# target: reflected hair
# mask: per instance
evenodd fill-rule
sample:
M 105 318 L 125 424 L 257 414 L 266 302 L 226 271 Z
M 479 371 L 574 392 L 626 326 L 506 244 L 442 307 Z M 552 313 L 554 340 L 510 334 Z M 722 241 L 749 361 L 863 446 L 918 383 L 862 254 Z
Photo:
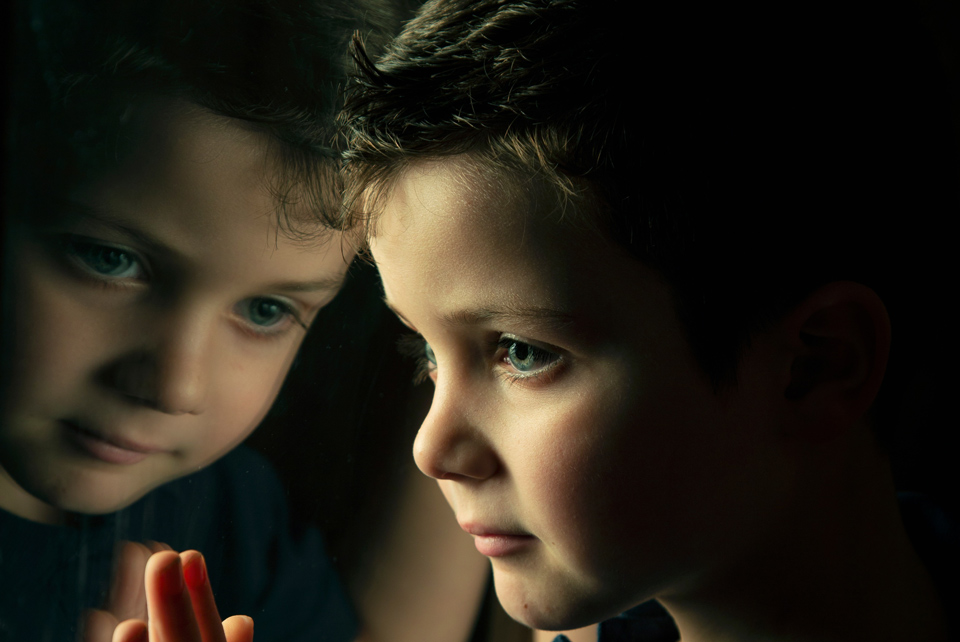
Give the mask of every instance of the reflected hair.
M 334 119 L 339 106 L 338 90 L 346 74 L 346 44 L 352 32 L 362 33 L 377 46 L 399 24 L 400 12 L 387 0 L 294 2 L 285 0 L 174 0 L 167 2 L 83 2 L 76 0 L 37 0 L 21 2 L 17 69 L 10 127 L 11 151 L 22 164 L 21 175 L 10 182 L 21 187 L 16 210 L 57 207 L 53 202 L 41 205 L 53 182 L 59 191 L 122 161 L 129 146 L 131 114 L 146 97 L 181 99 L 268 135 L 279 172 L 271 187 L 275 195 L 280 227 L 293 234 L 298 223 L 334 224 L 340 201 L 337 153 L 333 146 Z

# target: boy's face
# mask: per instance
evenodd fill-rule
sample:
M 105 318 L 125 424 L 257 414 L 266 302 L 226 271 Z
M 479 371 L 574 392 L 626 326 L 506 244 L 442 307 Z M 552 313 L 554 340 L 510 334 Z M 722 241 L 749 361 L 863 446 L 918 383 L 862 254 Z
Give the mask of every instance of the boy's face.
M 0 419 L 0 500 L 4 508 L 38 521 L 57 519 L 58 511 L 104 513 L 124 507 L 162 483 L 194 471 L 227 453 L 251 432 L 271 405 L 311 319 L 336 294 L 347 269 L 338 236 L 324 232 L 318 241 L 294 242 L 276 230 L 274 199 L 266 188 L 270 162 L 264 137 L 203 112 L 169 104 L 152 115 L 149 130 L 123 165 L 70 192 L 49 222 L 14 231 L 12 323 L 15 351 L 4 361 L 11 375 Z
M 514 618 L 538 628 L 571 628 L 604 619 L 655 595 L 667 595 L 706 582 L 755 545 L 789 477 L 760 401 L 775 390 L 780 378 L 746 373 L 737 390 L 717 396 L 694 360 L 675 313 L 670 291 L 655 273 L 593 233 L 559 221 L 554 198 L 547 187 L 511 180 L 459 158 L 415 165 L 396 181 L 371 243 L 388 302 L 407 325 L 424 336 L 436 358 L 434 401 L 415 442 L 414 455 L 421 470 L 437 478 L 462 527 L 474 536 L 478 550 L 491 558 L 499 600 Z M 762 371 L 765 363 L 747 366 Z

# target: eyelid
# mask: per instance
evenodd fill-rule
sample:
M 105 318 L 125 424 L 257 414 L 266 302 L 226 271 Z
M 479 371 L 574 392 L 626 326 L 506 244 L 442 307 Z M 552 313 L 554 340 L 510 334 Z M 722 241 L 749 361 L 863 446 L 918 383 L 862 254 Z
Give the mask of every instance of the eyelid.
M 312 321 L 306 321 L 302 314 L 303 310 L 298 308 L 300 307 L 294 303 L 288 305 L 289 314 L 294 322 L 306 331 L 308 331 Z M 318 307 L 316 311 L 320 311 Z
M 140 252 L 130 247 L 123 244 L 94 237 L 90 237 L 82 234 L 68 233 L 61 235 L 60 240 L 61 244 L 66 246 L 71 244 L 78 243 L 93 246 L 114 249 L 136 255 L 140 257 Z
M 497 340 L 497 344 L 499 345 L 505 342 L 524 344 L 555 355 L 559 357 L 563 357 L 564 351 L 556 346 L 539 341 L 526 338 L 510 333 L 501 333 Z
M 287 309 L 292 319 L 306 331 L 309 327 L 309 323 L 305 321 L 305 316 L 313 312 L 318 312 L 326 303 L 316 306 L 309 306 L 302 302 L 292 298 L 278 295 L 265 295 L 258 297 L 253 297 L 276 301 L 282 303 Z

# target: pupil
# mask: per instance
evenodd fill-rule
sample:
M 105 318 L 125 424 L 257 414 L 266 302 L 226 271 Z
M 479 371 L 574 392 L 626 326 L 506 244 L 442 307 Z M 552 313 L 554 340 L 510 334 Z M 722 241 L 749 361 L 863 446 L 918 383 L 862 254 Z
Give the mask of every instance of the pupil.
M 526 361 L 528 357 L 530 352 L 529 348 L 526 344 L 516 343 L 512 345 L 513 347 L 514 356 L 521 361 Z
M 256 322 L 268 322 L 274 320 L 278 314 L 279 310 L 278 311 L 279 306 L 273 302 L 265 300 L 260 300 L 255 303 L 253 311 Z
M 127 261 L 124 253 L 114 249 L 102 249 L 95 258 L 99 264 L 102 270 L 106 272 L 111 271 L 116 271 L 120 268 L 125 267 Z

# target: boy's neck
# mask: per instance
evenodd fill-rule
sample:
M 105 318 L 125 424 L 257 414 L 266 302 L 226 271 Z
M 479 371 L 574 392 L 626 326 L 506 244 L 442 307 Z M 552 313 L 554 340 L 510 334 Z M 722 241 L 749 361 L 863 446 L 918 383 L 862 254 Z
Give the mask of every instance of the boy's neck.
M 872 642 L 912 640 L 919 642 L 943 642 L 947 641 L 945 614 L 931 578 L 908 539 L 900 514 L 888 462 L 865 429 L 851 439 L 844 455 L 817 455 L 796 496 L 789 523 L 778 524 L 765 551 L 761 544 L 708 578 L 701 578 L 687 589 L 659 598 L 677 622 L 683 642 L 745 642 L 757 640 Z

